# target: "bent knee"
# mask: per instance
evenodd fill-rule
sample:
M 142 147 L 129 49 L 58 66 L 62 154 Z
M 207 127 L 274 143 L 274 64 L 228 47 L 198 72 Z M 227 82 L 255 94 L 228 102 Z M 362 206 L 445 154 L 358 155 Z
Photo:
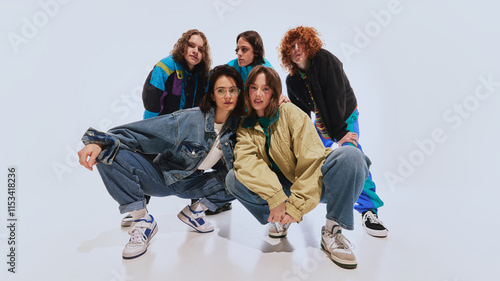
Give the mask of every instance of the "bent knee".
M 227 174 L 225 180 L 226 189 L 229 193 L 234 194 L 234 190 L 236 179 L 233 168 Z
M 360 166 L 364 166 L 368 167 L 372 164 L 371 163 L 370 159 L 359 149 L 353 146 L 344 146 L 335 150 L 334 152 L 338 150 L 339 156 L 339 160 L 343 162 L 343 163 L 347 165 Z

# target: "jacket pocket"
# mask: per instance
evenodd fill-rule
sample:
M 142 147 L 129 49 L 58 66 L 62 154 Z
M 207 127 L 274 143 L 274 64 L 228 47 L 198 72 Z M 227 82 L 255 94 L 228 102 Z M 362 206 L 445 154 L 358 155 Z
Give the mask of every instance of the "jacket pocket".
M 173 151 L 168 151 L 159 158 L 159 164 L 162 168 L 162 170 L 166 170 L 168 171 L 173 170 L 186 171 L 193 170 L 197 168 L 208 152 L 208 151 L 205 147 L 195 143 L 184 141 L 182 141 L 177 150 Z
M 185 141 L 181 143 L 181 151 L 182 155 L 188 159 L 192 159 L 195 160 L 205 156 L 207 153 L 208 155 L 208 149 L 203 146 L 200 145 L 195 143 Z

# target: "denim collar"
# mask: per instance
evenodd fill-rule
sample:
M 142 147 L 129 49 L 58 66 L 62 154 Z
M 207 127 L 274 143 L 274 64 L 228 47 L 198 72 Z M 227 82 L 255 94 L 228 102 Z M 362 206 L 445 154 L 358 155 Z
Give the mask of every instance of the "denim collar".
M 205 132 L 215 132 L 214 128 L 215 108 L 211 108 L 208 113 L 205 114 Z M 239 122 L 239 118 L 235 117 L 232 112 L 224 124 L 223 128 L 221 133 L 222 133 L 227 129 L 231 130 L 232 131 L 236 131 Z

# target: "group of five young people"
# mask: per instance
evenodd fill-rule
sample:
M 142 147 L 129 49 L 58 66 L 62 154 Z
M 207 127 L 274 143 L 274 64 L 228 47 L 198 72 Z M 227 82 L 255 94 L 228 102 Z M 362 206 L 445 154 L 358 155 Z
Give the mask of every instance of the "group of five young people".
M 357 264 L 349 242 L 342 234 L 341 229 L 353 229 L 353 206 L 363 214 L 363 225 L 371 236 L 385 237 L 388 231 L 377 216 L 377 208 L 383 204 L 376 194 L 369 170 L 370 161 L 362 152 L 358 142 L 357 105 L 355 96 L 340 62 L 333 54 L 323 49 L 317 31 L 310 27 L 298 27 L 287 31 L 279 47 L 282 66 L 289 71 L 286 82 L 289 97 L 292 103 L 283 103 L 281 80 L 265 57 L 262 39 L 256 31 L 248 31 L 238 34 L 236 52 L 237 58 L 210 71 L 211 64 L 210 49 L 205 35 L 197 30 L 188 30 L 176 43 L 170 55 L 156 64 L 146 80 L 143 92 L 145 111 L 144 120 L 114 128 L 106 133 L 90 128 L 82 139 L 86 145 L 79 153 L 80 163 L 90 170 L 98 163 L 97 168 L 109 193 L 119 204 L 120 213 L 129 213 L 130 219 L 125 218 L 121 225 L 131 223 L 130 238 L 123 251 L 123 259 L 135 258 L 145 253 L 149 242 L 157 230 L 157 223 L 147 211 L 147 196 L 175 196 L 195 200 L 178 214 L 179 219 L 200 232 L 210 232 L 215 229 L 206 218 L 206 213 L 230 209 L 230 202 L 236 198 L 263 224 L 269 223 L 269 237 L 284 238 L 291 223 L 300 222 L 304 216 L 321 202 L 327 205 L 326 223 L 322 230 L 322 247 L 335 264 L 345 268 L 355 268 Z M 329 147 L 335 139 L 340 147 L 333 150 Z M 310 111 L 315 113 L 315 124 L 309 120 Z

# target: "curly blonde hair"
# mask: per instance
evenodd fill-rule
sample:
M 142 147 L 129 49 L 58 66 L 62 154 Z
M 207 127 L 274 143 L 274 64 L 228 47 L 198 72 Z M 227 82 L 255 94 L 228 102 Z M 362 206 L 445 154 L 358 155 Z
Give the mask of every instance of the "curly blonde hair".
M 288 30 L 285 34 L 278 48 L 279 56 L 281 60 L 281 65 L 284 69 L 288 71 L 290 75 L 294 75 L 298 69 L 296 64 L 292 62 L 291 57 L 291 45 L 296 39 L 305 44 L 305 50 L 309 59 L 315 56 L 323 46 L 323 42 L 319 37 L 318 31 L 312 27 L 308 27 L 300 26 L 295 28 Z
M 203 69 L 204 73 L 208 73 L 210 72 L 212 60 L 211 61 L 210 48 L 208 42 L 204 33 L 196 29 L 192 29 L 183 33 L 182 35 L 175 44 L 171 53 L 175 61 L 185 63 L 184 53 L 188 45 L 189 39 L 194 35 L 199 35 L 203 39 L 204 43 L 203 48 L 204 46 L 203 56 L 202 60 L 199 64 Z

